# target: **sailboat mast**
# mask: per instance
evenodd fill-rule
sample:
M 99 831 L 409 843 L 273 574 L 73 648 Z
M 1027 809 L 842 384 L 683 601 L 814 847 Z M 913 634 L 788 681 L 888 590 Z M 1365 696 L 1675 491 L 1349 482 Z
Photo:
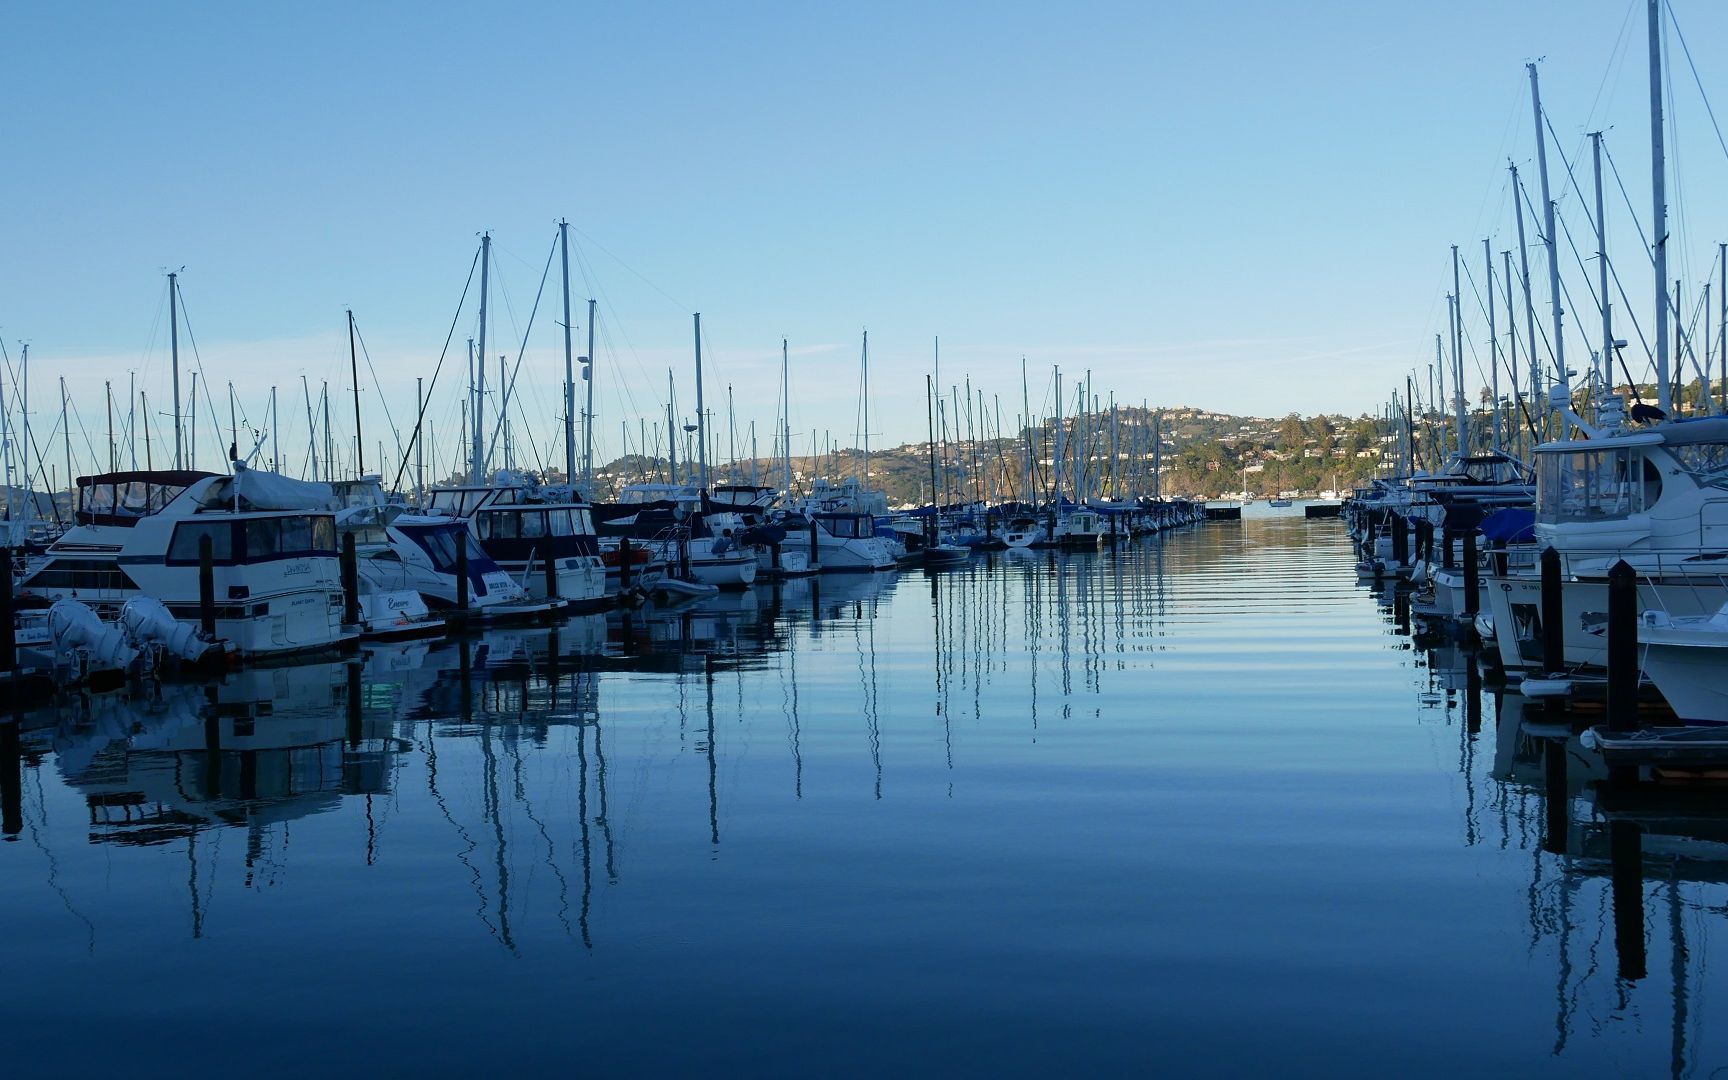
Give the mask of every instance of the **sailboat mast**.
M 308 439 L 310 452 L 312 480 L 320 479 L 318 444 L 313 411 L 309 391 L 309 384 L 306 376 L 302 374 L 303 395 L 308 426 Z
M 931 491 L 931 505 L 932 517 L 926 521 L 925 532 L 927 538 L 933 536 L 934 517 L 940 504 L 937 483 L 937 458 L 934 413 L 934 381 L 932 376 L 927 375 L 927 452 Z
M 109 471 L 117 471 L 117 453 L 114 429 L 114 413 L 111 380 L 105 380 L 105 391 L 107 418 L 108 456 L 108 465 Z
M 73 472 L 70 433 L 68 422 L 69 418 L 68 399 L 64 376 L 60 376 L 59 380 L 62 405 L 61 425 L 63 434 L 63 445 L 67 480 L 69 493 L 75 493 L 75 478 Z M 51 500 L 54 494 L 50 492 Z
M 1508 324 L 1508 358 L 1507 367 L 1512 380 L 1513 426 L 1520 437 L 1513 442 L 1520 445 L 1525 427 L 1517 422 L 1517 409 L 1521 401 L 1517 348 L 1517 321 L 1514 313 L 1512 287 L 1512 274 L 1509 249 L 1503 251 L 1503 283 L 1505 307 Z
M 1502 446 L 1502 429 L 1499 386 L 1499 346 L 1496 321 L 1496 300 L 1493 285 L 1493 270 L 1490 240 L 1484 237 L 1483 244 L 1485 275 L 1485 288 L 1487 299 L 1491 369 L 1490 373 L 1493 451 L 1498 452 Z
M 675 388 L 673 372 L 668 368 L 668 390 L 667 419 L 669 466 L 669 482 L 676 485 L 679 481 L 677 463 L 677 436 L 678 428 L 675 417 Z
M 786 497 L 791 498 L 793 478 L 789 415 L 790 412 L 788 346 L 787 338 L 783 337 L 782 346 L 782 446 L 784 457 L 784 484 Z
M 1463 335 L 1462 330 L 1462 307 L 1460 277 L 1460 261 L 1458 245 L 1451 245 L 1454 281 L 1452 319 L 1454 374 L 1454 410 L 1456 449 L 1459 457 L 1468 456 L 1469 446 L 1465 411 L 1464 370 L 1462 356 Z
M 1035 427 L 1029 405 L 1026 359 L 1022 357 L 1022 379 L 1023 405 L 1025 425 L 1024 430 L 1026 445 L 1026 474 L 1024 488 L 1026 502 L 1030 505 L 1035 503 L 1034 483 L 1036 474 L 1034 437 Z
M 474 398 L 474 403 L 470 411 L 472 434 L 470 461 L 470 483 L 479 484 L 485 469 L 483 438 L 483 415 L 482 400 L 484 395 L 487 318 L 488 311 L 490 234 L 483 233 L 481 255 L 481 287 L 479 305 L 478 345 L 475 354 L 477 358 Z
M 1613 385 L 1613 371 L 1614 343 L 1612 323 L 1612 308 L 1608 292 L 1609 266 L 1606 254 L 1604 196 L 1601 155 L 1602 143 L 1602 131 L 1590 132 L 1592 146 L 1599 282 L 1598 293 L 1601 303 L 1602 331 L 1601 373 L 1604 393 L 1608 393 Z
M 868 485 L 870 477 L 869 468 L 869 379 L 868 356 L 868 332 L 866 328 L 863 332 L 862 355 L 861 363 L 862 369 L 862 415 L 863 425 L 862 440 L 864 485 Z
M 170 309 L 172 388 L 174 398 L 173 409 L 175 449 L 174 458 L 176 471 L 184 468 L 181 425 L 180 370 L 178 348 L 178 319 L 177 272 L 170 272 L 168 276 Z
M 1564 358 L 1562 295 L 1560 285 L 1554 203 L 1551 198 L 1546 155 L 1546 141 L 1536 64 L 1527 64 L 1531 87 L 1533 114 L 1536 131 L 1540 188 L 1544 206 L 1545 244 L 1548 262 L 1553 330 L 1551 344 L 1554 354 L 1557 384 L 1569 392 L 1569 376 Z M 1658 254 L 1657 276 L 1659 290 L 1665 271 L 1662 256 Z M 1664 346 L 1664 335 L 1659 318 L 1657 331 L 1659 357 Z M 1656 0 L 1651 0 L 1651 9 L 1654 13 Z M 1661 247 L 1658 231 L 1658 253 Z M 1660 188 L 1656 200 L 1661 201 Z
M 585 398 L 584 421 L 584 479 L 591 489 L 593 482 L 593 430 L 594 414 L 593 399 L 594 389 L 596 300 L 591 298 L 587 301 L 588 307 L 587 336 L 587 362 L 584 366 Z
M 565 374 L 565 415 L 566 483 L 574 483 L 576 472 L 576 459 L 574 418 L 575 406 L 574 367 L 571 323 L 568 248 L 568 226 L 566 220 L 561 219 L 559 227 L 563 300 L 563 327 Z
M 1055 388 L 1054 400 L 1056 409 L 1054 430 L 1055 444 L 1051 473 L 1053 490 L 1052 499 L 1056 512 L 1060 514 L 1061 488 L 1061 477 L 1066 439 L 1062 419 L 1062 399 L 1060 370 L 1057 366 L 1054 370 Z
M 707 431 L 704 404 L 704 383 L 702 369 L 702 342 L 700 313 L 694 313 L 693 318 L 693 329 L 695 345 L 696 416 L 696 427 L 699 489 L 705 495 L 708 489 Z
M 424 498 L 425 481 L 424 468 L 424 440 L 414 440 L 416 464 L 416 505 L 420 504 Z M 424 416 L 424 377 L 417 377 L 416 382 L 417 408 L 417 415 Z
M 1667 259 L 1667 219 L 1661 60 L 1661 0 L 1647 0 L 1649 67 L 1654 277 L 1657 305 L 1655 328 L 1655 361 L 1658 390 L 1658 406 L 1666 415 L 1672 406 L 1669 378 L 1669 345 L 1667 319 L 1669 305 Z
M 365 476 L 363 457 L 363 441 L 361 419 L 361 407 L 355 343 L 355 325 L 352 310 L 348 309 L 347 313 L 348 331 L 350 346 L 351 373 L 355 429 L 356 463 L 356 478 Z

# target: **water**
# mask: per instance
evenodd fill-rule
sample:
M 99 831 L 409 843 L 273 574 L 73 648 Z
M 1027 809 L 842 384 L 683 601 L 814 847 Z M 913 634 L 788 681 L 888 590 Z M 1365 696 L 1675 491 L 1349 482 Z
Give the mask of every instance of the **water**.
M 1198 527 L 1097 556 L 1001 555 L 958 572 L 795 581 L 671 616 L 510 632 L 371 652 L 351 698 L 348 667 L 329 665 L 247 673 L 216 689 L 170 690 L 153 706 L 99 702 L 26 717 L 20 831 L 0 847 L 4 1061 L 21 1075 L 58 1065 L 144 1077 L 212 1067 L 264 1074 L 454 1074 L 551 1067 L 637 1073 L 876 1074 L 898 1072 L 1456 1073 L 1707 1075 L 1726 1055 L 1711 1016 L 1728 850 L 1695 836 L 1645 837 L 1641 902 L 1616 935 L 1605 826 L 1578 761 L 1566 799 L 1544 800 L 1543 744 L 1473 680 L 1456 649 L 1417 649 L 1392 602 L 1357 584 L 1342 526 L 1283 517 Z M 1649 950 L 1642 974 L 1623 965 L 1641 939 Z

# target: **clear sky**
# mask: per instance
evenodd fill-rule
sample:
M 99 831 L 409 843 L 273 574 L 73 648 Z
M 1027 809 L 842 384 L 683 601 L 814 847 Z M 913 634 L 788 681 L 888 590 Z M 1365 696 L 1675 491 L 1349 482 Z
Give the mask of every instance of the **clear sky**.
M 378 375 L 362 372 L 370 444 L 385 438 L 380 394 L 399 423 L 412 414 L 415 375 L 430 378 L 483 229 L 497 241 L 492 354 L 516 354 L 559 216 L 577 230 L 577 301 L 601 300 L 597 413 L 602 458 L 619 452 L 619 426 L 662 407 L 667 366 L 676 367 L 682 412 L 692 410 L 690 312 L 704 312 L 712 410 L 734 385 L 740 424 L 756 419 L 766 453 L 782 334 L 792 342 L 792 427 L 855 441 L 860 331 L 871 330 L 874 442 L 923 438 L 923 377 L 940 334 L 944 384 L 970 378 L 1019 414 L 1019 358 L 1030 360 L 1034 412 L 1050 411 L 1049 368 L 1092 372 L 1099 394 L 1244 412 L 1370 411 L 1431 355 L 1450 283 L 1449 244 L 1461 244 L 1479 275 L 1482 237 L 1513 247 L 1504 167 L 1534 158 L 1524 61 L 1542 56 L 1545 105 L 1567 156 L 1599 125 L 1648 227 L 1648 130 L 1642 1 L 1364 3 L 794 4 L 7 4 L 6 168 L 0 182 L 0 332 L 15 363 L 20 340 L 32 342 L 36 424 L 51 424 L 62 374 L 94 442 L 102 423 L 101 379 L 137 377 L 157 404 L 168 400 L 163 271 L 184 266 L 183 289 L 206 380 L 220 397 L 231 378 L 256 423 L 271 384 L 282 386 L 284 441 L 305 440 L 298 379 L 348 388 L 344 307 L 353 306 Z M 1701 281 L 1728 226 L 1713 200 L 1728 163 L 1682 55 L 1674 54 L 1680 273 Z M 524 411 L 535 442 L 552 443 L 562 367 L 555 263 L 523 367 Z M 1728 119 L 1728 4 L 1672 0 L 1712 104 Z M 1648 329 L 1649 264 L 1618 196 L 1609 204 L 1610 249 Z M 471 307 L 429 410 L 450 455 Z M 1563 247 L 1569 289 L 1586 306 L 1585 275 Z M 1588 266 L 1587 223 L 1568 216 Z M 74 424 L 80 471 L 90 456 Z

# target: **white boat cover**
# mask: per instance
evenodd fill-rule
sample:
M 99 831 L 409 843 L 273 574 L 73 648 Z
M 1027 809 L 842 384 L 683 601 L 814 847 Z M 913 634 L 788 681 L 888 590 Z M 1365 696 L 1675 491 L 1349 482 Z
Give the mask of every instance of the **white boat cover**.
M 211 508 L 233 507 L 236 491 L 239 497 L 239 509 L 259 511 L 332 510 L 336 508 L 335 494 L 329 484 L 304 481 L 266 471 L 247 468 L 237 463 L 234 476 L 221 478 L 209 487 L 200 501 L 201 506 Z

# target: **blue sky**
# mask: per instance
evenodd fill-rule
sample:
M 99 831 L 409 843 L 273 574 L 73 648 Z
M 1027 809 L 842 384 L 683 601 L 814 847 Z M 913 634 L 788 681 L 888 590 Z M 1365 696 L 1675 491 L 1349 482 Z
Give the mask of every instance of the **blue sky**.
M 1504 161 L 1534 156 L 1523 62 L 1543 55 L 1544 102 L 1569 156 L 1589 126 L 1604 126 L 1636 208 L 1649 214 L 1642 3 L 1545 3 L 633 5 L 9 5 L 3 18 L 8 50 L 0 336 L 32 342 L 38 403 L 63 373 L 88 424 L 99 426 L 101 379 L 136 377 L 167 400 L 162 271 L 179 266 L 205 376 L 219 395 L 232 378 L 256 421 L 269 385 L 347 384 L 343 308 L 353 305 L 379 375 L 363 374 L 371 443 L 382 430 L 381 392 L 399 421 L 411 412 L 415 375 L 430 376 L 482 229 L 493 231 L 502 285 L 493 302 L 513 360 L 559 216 L 575 225 L 583 270 L 575 295 L 602 299 L 597 431 L 606 457 L 619 449 L 618 425 L 657 415 L 669 364 L 690 410 L 690 312 L 702 310 L 711 351 L 709 402 L 735 385 L 740 420 L 773 426 L 779 338 L 793 343 L 793 429 L 854 441 L 859 331 L 871 329 L 875 442 L 921 439 L 932 337 L 942 336 L 944 383 L 966 376 L 1018 414 L 1020 357 L 1031 360 L 1035 411 L 1048 411 L 1049 366 L 1093 371 L 1095 389 L 1119 398 L 1261 413 L 1370 410 L 1430 354 L 1450 284 L 1448 244 L 1509 246 Z M 1686 274 L 1702 276 L 1728 224 L 1710 198 L 1728 164 L 1679 55 L 1674 58 Z M 561 371 L 555 271 L 523 365 L 525 419 L 546 444 Z M 1675 0 L 1705 86 L 1728 112 L 1728 72 L 1713 60 L 1728 8 Z M 1610 246 L 1638 305 L 1649 306 L 1649 273 L 1624 207 L 1610 206 Z M 452 430 L 460 355 L 441 377 L 431 418 Z M 1561 259 L 1581 304 L 1584 277 L 1568 254 Z

